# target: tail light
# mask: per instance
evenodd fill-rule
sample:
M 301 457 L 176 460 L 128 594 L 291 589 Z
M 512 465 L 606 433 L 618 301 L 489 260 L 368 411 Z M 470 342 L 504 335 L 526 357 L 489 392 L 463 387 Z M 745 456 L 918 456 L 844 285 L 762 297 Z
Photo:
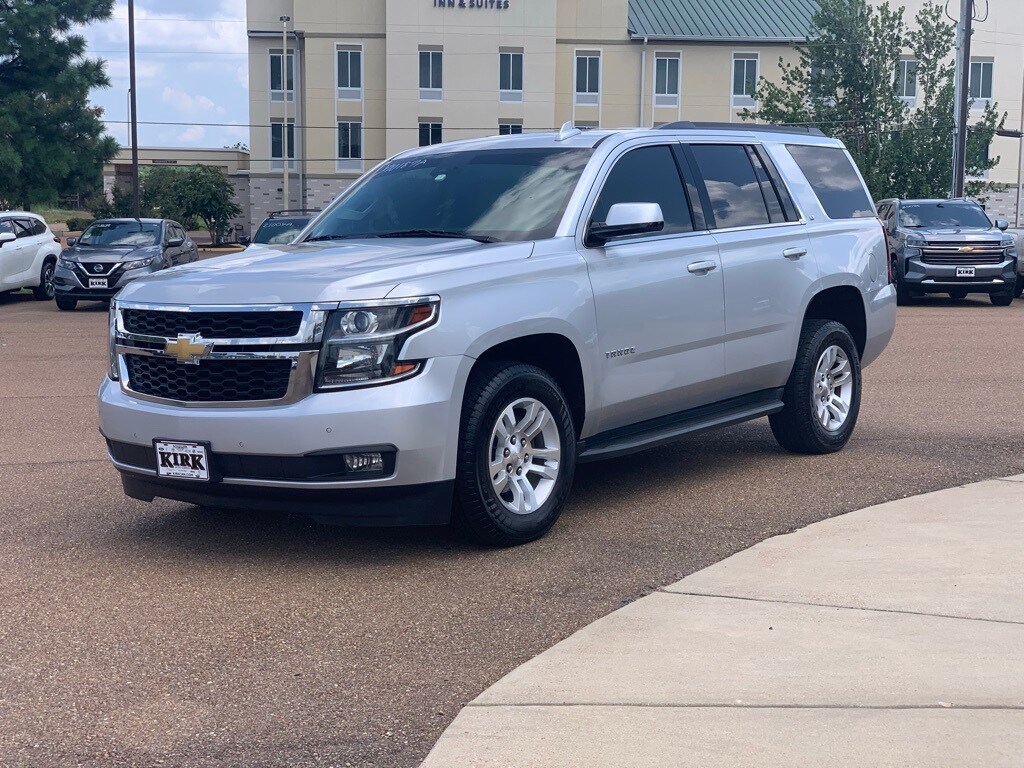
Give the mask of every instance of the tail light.
M 890 284 L 894 284 L 895 280 L 893 261 L 891 257 L 891 252 L 887 229 L 884 222 L 880 220 L 881 228 L 882 226 L 885 250 L 884 257 L 887 265 L 888 283 Z

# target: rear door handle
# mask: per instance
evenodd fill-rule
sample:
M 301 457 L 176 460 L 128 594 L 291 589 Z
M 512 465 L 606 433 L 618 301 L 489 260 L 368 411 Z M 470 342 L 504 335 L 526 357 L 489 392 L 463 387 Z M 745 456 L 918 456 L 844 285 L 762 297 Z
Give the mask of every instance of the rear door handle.
M 783 255 L 785 258 L 795 260 L 807 254 L 807 249 L 800 247 L 792 247 L 784 250 Z
M 713 261 L 698 261 L 689 264 L 687 268 L 690 273 L 699 274 L 705 274 L 717 268 L 717 264 Z

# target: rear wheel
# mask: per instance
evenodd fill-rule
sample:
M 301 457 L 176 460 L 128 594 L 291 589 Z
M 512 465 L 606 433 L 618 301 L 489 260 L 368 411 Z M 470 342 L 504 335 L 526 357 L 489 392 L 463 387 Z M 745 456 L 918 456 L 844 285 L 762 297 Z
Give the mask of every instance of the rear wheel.
M 546 533 L 559 517 L 572 483 L 576 454 L 576 434 L 569 406 L 557 383 L 543 369 L 520 363 L 506 362 L 487 364 L 473 374 L 467 387 L 462 414 L 456 484 L 458 502 L 454 518 L 455 525 L 475 540 L 493 546 L 509 546 L 533 541 Z
M 54 297 L 54 289 L 53 284 L 56 261 L 48 258 L 44 263 L 41 269 L 39 285 L 33 289 L 33 295 L 36 300 L 52 300 Z
M 56 304 L 59 310 L 66 311 L 73 311 L 77 306 L 78 300 L 60 297 L 56 297 Z
M 990 300 L 993 305 L 998 306 L 1010 306 L 1014 299 L 1014 292 L 1012 289 L 1004 292 L 990 294 Z
M 852 434 L 859 414 L 861 382 L 861 371 L 858 349 L 848 329 L 838 322 L 825 320 L 807 320 L 802 329 L 796 361 L 783 395 L 784 409 L 769 417 L 771 428 L 779 444 L 787 450 L 800 453 L 819 454 L 834 452 L 843 448 Z

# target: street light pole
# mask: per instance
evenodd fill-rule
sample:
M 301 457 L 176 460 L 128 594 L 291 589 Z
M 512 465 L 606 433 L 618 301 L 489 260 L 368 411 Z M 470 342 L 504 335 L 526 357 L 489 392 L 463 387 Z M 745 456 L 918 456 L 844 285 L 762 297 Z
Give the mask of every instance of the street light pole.
M 1015 226 L 1020 228 L 1022 219 L 1021 215 L 1022 199 L 1022 183 L 1024 175 L 1024 78 L 1022 78 L 1022 98 L 1020 106 L 1020 130 L 1018 156 L 1018 172 L 1016 196 L 1015 217 Z
M 960 0 L 960 14 L 957 31 L 958 42 L 956 64 L 954 118 L 955 127 L 953 157 L 953 174 L 951 188 L 951 198 L 963 198 L 964 192 L 965 163 L 969 110 L 970 54 L 974 8 L 973 0 Z
M 134 217 L 139 219 L 141 211 L 140 198 L 138 148 L 135 51 L 134 0 L 128 0 L 129 66 L 129 83 L 130 131 L 132 166 L 132 204 Z
M 282 127 L 283 182 L 283 209 L 290 209 L 289 176 L 289 133 L 288 129 L 289 111 L 288 100 L 289 92 L 288 69 L 288 51 L 287 26 L 291 16 L 281 16 L 282 28 L 282 58 L 281 71 L 284 96 L 284 121 Z

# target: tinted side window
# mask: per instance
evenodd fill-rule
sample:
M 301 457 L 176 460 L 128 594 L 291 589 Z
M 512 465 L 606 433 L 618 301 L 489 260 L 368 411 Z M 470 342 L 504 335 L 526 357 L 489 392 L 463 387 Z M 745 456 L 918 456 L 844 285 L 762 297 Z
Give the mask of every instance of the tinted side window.
M 708 193 L 715 219 L 714 226 L 720 228 L 761 225 L 767 224 L 771 221 L 761 186 L 747 153 L 746 147 L 742 145 L 695 145 L 690 146 Z
M 32 235 L 39 235 L 44 234 L 46 230 L 46 226 L 44 222 L 40 220 L 34 219 L 30 221 L 32 221 Z
M 869 217 L 875 216 L 870 198 L 852 163 L 844 150 L 834 147 L 788 145 L 789 151 L 812 187 L 829 218 L 838 219 Z
M 658 203 L 661 207 L 665 222 L 664 229 L 658 235 L 694 231 L 693 223 L 687 199 L 672 151 L 667 145 L 637 148 L 630 151 L 617 160 L 605 182 L 592 215 L 592 222 L 604 222 L 612 205 L 619 203 Z
M 2 219 L 0 222 L 0 233 L 7 233 L 14 234 L 14 231 L 11 220 L 7 219 Z
M 14 230 L 18 238 L 24 238 L 33 236 L 33 224 L 32 220 L 24 219 L 14 219 Z

